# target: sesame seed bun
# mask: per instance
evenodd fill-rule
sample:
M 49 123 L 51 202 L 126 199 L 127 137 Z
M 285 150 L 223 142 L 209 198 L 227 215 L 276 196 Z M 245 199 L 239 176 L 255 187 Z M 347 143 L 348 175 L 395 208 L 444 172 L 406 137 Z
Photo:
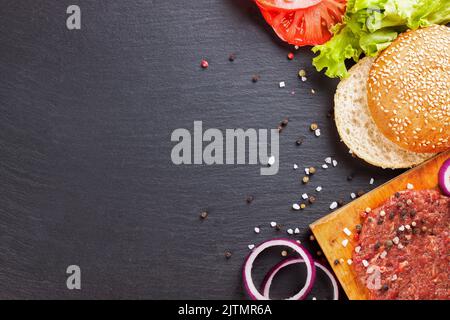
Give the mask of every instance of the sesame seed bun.
M 388 139 L 404 149 L 420 153 L 445 151 L 450 148 L 450 46 L 450 27 L 434 25 L 429 27 L 403 33 L 385 50 L 377 58 L 371 68 L 368 81 L 368 104 L 371 115 L 378 128 Z
M 374 58 L 370 57 L 366 57 L 362 59 L 349 70 L 349 76 L 341 80 L 337 87 L 336 93 L 334 98 L 335 104 L 335 121 L 337 129 L 342 140 L 352 152 L 355 155 L 369 163 L 376 166 L 393 169 L 400 168 L 408 168 L 419 164 L 434 155 L 431 153 L 417 153 L 405 150 L 389 140 L 378 129 L 371 116 L 367 103 L 367 81 Z

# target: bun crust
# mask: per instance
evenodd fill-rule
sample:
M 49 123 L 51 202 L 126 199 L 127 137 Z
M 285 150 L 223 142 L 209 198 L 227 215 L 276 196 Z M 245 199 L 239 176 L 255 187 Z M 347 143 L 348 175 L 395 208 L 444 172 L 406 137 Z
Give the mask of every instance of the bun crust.
M 335 103 L 335 120 L 338 132 L 342 140 L 353 153 L 370 164 L 384 168 L 408 168 L 419 164 L 434 155 L 426 153 L 414 153 L 401 148 L 389 140 L 379 131 L 370 114 L 367 104 L 367 80 L 371 66 L 374 60 L 372 57 L 366 57 L 362 59 L 349 70 L 349 76 L 341 81 L 338 85 L 334 99 Z
M 450 146 L 450 27 L 434 25 L 425 28 L 403 33 L 385 50 L 377 58 L 371 68 L 368 81 L 368 105 L 373 120 L 384 136 L 402 148 L 419 153 L 446 151 Z

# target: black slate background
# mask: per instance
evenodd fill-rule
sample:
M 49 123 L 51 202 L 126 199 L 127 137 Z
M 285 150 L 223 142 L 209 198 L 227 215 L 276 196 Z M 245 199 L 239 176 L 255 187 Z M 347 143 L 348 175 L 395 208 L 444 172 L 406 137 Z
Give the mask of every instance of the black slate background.
M 327 214 L 329 203 L 340 198 L 349 201 L 350 192 L 370 189 L 399 173 L 374 168 L 351 156 L 339 140 L 333 122 L 326 115 L 331 106 L 336 82 L 312 70 L 309 48 L 298 50 L 293 62 L 285 58 L 291 47 L 278 40 L 249 0 L 94 1 L 0 0 L 0 298 L 142 298 L 165 299 L 239 299 L 245 297 L 241 284 L 241 266 L 250 245 L 278 235 L 267 223 L 274 220 L 284 225 L 283 236 L 287 227 L 299 227 L 303 233 L 297 237 L 315 252 L 319 248 L 308 240 L 310 223 Z M 289 124 L 280 139 L 280 172 L 274 176 L 259 176 L 259 166 L 174 166 L 170 159 L 172 131 L 177 128 L 192 129 L 193 121 L 202 120 L 205 128 L 275 128 L 284 117 L 289 117 Z M 336 158 L 340 165 L 325 171 L 320 169 L 307 186 L 301 185 L 302 170 L 292 170 L 293 165 L 319 167 L 327 155 Z M 69 4 L 79 4 L 82 11 L 82 30 L 69 32 L 65 27 L 66 9 Z M 315 204 L 300 213 L 289 208 L 305 192 L 312 193 L 317 184 L 324 186 Z M 82 291 L 67 291 L 65 269 L 73 263 L 82 268 Z M 314 295 L 326 299 L 329 289 L 324 281 L 317 284 Z M 316 139 L 308 129 L 311 122 L 318 122 L 323 135 Z M 308 82 L 301 82 L 296 74 L 301 67 L 308 71 Z M 205 209 L 210 213 L 206 221 L 199 221 L 199 212 Z M 199 67 L 202 57 L 211 63 L 206 71 Z M 294 142 L 300 135 L 306 138 L 299 148 Z M 290 273 L 283 279 L 296 289 Z M 226 249 L 234 254 L 228 261 L 223 257 Z M 246 204 L 247 194 L 256 197 L 252 204 Z M 261 75 L 258 84 L 250 81 L 254 74 Z M 233 64 L 227 60 L 230 53 L 237 54 Z M 254 226 L 262 226 L 259 236 L 253 232 Z M 256 273 L 270 266 L 261 262 Z M 345 180 L 350 173 L 356 174 L 352 182 Z M 279 81 L 286 81 L 286 88 L 278 88 Z M 369 186 L 370 177 L 375 177 L 375 185 Z

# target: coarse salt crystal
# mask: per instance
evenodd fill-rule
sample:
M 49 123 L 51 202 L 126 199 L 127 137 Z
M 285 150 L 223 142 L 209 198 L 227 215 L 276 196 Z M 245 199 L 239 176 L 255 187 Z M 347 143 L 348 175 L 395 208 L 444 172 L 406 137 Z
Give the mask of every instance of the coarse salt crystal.
M 289 228 L 288 230 L 287 228 L 287 233 L 291 235 L 292 235 L 294 231 L 292 230 L 294 229 Z
M 309 168 L 305 168 L 304 170 L 306 175 L 309 175 L 310 173 L 310 172 Z
M 322 134 L 321 133 L 320 129 L 316 129 L 314 132 L 316 137 L 318 137 Z
M 380 255 L 381 258 L 385 258 L 387 255 L 387 251 L 383 251 Z
M 406 227 L 405 228 L 408 230 L 412 229 L 410 228 L 412 227 L 408 224 L 404 226 Z
M 367 260 L 363 260 L 362 262 L 363 266 L 367 268 L 369 266 L 369 262 Z
M 358 247 L 354 247 L 356 248 L 354 249 L 356 253 L 359 253 L 361 249 L 361 247 L 360 246 L 356 246 Z
M 318 192 L 319 192 L 323 189 L 322 188 L 321 186 L 317 186 L 315 190 Z
M 407 189 L 410 190 L 412 190 L 414 187 L 414 185 L 410 183 L 407 184 Z
M 295 203 L 292 205 L 292 208 L 295 210 L 300 210 L 300 208 L 299 204 Z
M 349 241 L 347 240 L 349 239 L 344 239 L 342 242 L 342 246 L 345 247 L 347 246 Z
M 397 229 L 400 231 L 404 231 L 405 229 L 406 228 L 402 225 Z
M 307 193 L 303 193 L 302 196 L 302 197 L 304 200 L 308 199 L 308 197 Z
M 374 178 L 371 178 L 369 182 L 370 185 L 373 185 L 374 181 Z
M 338 163 L 337 160 L 332 160 L 333 167 L 336 167 Z
M 386 215 L 386 212 L 383 210 L 380 211 L 380 216 L 383 217 Z
M 300 232 L 299 228 L 295 228 L 294 232 L 295 234 L 299 234 Z
M 276 222 L 272 222 L 271 221 L 270 226 L 274 228 L 275 226 L 276 228 L 277 223 Z
M 248 244 L 248 248 L 251 250 L 254 249 L 255 245 L 254 244 L 250 244 L 249 246 Z
M 347 262 L 348 265 L 351 265 L 353 263 L 352 259 L 348 259 Z
M 391 280 L 394 281 L 398 279 L 398 277 L 395 273 L 393 276 L 392 274 Z
M 275 163 L 275 158 L 276 157 L 272 156 L 268 159 L 268 165 L 271 166 Z
M 328 165 L 327 164 L 323 164 L 322 167 L 323 169 L 327 169 L 328 167 Z
M 258 234 L 259 232 L 260 234 L 260 228 L 259 227 L 255 227 L 254 230 L 254 232 Z
M 303 76 L 302 75 L 301 79 L 304 83 L 307 79 L 307 77 Z
M 393 243 L 395 244 L 399 244 L 399 237 L 396 237 L 392 239 Z
M 343 231 L 347 236 L 350 236 L 351 235 L 351 231 L 347 228 L 344 228 Z
M 294 164 L 293 167 L 294 170 L 297 170 L 298 169 L 298 165 L 296 164 Z
M 351 193 L 350 196 L 353 200 L 354 199 L 356 198 L 356 194 L 355 193 Z
M 284 81 L 282 81 L 279 83 L 279 87 L 281 88 L 284 88 L 286 85 Z
M 327 159 L 326 157 L 324 161 L 326 162 L 324 163 L 331 164 L 332 162 L 332 161 L 331 157 L 327 157 Z
M 330 209 L 332 210 L 337 208 L 338 204 L 336 201 L 332 202 L 330 205 Z

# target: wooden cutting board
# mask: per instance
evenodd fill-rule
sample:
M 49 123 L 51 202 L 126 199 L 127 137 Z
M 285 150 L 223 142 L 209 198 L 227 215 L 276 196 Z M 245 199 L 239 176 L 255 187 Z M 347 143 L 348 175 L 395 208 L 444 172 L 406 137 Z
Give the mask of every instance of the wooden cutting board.
M 415 189 L 430 189 L 437 188 L 438 184 L 438 171 L 444 161 L 450 157 L 450 150 L 449 150 L 438 155 L 424 163 L 404 173 L 364 195 L 358 198 L 341 208 L 311 224 L 310 227 L 323 252 L 328 260 L 349 299 L 356 300 L 361 300 L 368 299 L 368 293 L 367 289 L 364 285 L 359 283 L 352 266 L 347 263 L 347 260 L 351 258 L 356 242 L 353 238 L 355 231 L 355 226 L 361 222 L 360 213 L 368 207 L 375 208 L 381 205 L 392 195 L 396 192 L 407 189 L 408 182 L 413 185 Z M 346 262 L 334 265 L 334 260 L 343 258 Z M 344 228 L 348 228 L 352 233 L 349 237 L 343 232 Z M 342 244 L 343 239 L 348 239 L 349 243 L 345 248 Z

